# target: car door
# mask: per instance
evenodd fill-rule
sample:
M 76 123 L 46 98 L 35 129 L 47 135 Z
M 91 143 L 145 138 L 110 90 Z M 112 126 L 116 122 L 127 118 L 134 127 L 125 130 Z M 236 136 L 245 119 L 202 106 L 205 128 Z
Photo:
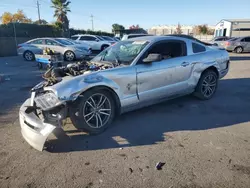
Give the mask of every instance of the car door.
M 55 51 L 56 52 L 63 54 L 64 54 L 64 47 L 63 47 L 57 42 L 51 39 L 45 39 L 45 47 L 49 48 Z
M 42 54 L 43 49 L 44 45 L 44 40 L 42 39 L 37 39 L 30 41 L 26 44 L 28 44 L 28 50 L 32 51 L 34 54 Z
M 245 40 L 246 46 L 244 50 L 244 51 L 249 52 L 250 52 L 250 37 L 246 37 Z
M 98 45 L 97 38 L 93 36 L 81 36 L 79 40 L 80 41 L 87 43 L 89 46 L 90 44 L 90 47 L 94 50 L 100 50 L 99 43 Z
M 141 58 L 136 66 L 137 76 L 137 82 L 138 94 L 140 101 L 148 101 L 162 98 L 167 97 L 172 97 L 176 95 L 180 95 L 188 89 L 188 85 L 187 81 L 190 70 L 191 71 L 189 63 L 185 61 L 187 52 L 186 47 L 186 43 L 181 40 L 165 40 L 152 45 L 148 50 Z M 143 59 L 147 57 L 149 54 L 161 54 L 163 58 L 161 61 L 149 63 L 143 63 Z

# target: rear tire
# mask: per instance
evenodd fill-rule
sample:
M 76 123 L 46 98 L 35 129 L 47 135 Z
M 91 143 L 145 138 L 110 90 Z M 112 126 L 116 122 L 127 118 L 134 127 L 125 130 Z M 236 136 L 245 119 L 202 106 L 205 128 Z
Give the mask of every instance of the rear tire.
M 215 93 L 217 89 L 218 83 L 218 76 L 216 72 L 212 70 L 207 70 L 203 73 L 202 74 L 198 83 L 195 90 L 194 95 L 195 96 L 200 99 L 203 100 L 208 100 L 212 98 Z
M 35 58 L 34 54 L 32 53 L 34 52 L 29 51 L 25 51 L 23 55 L 24 59 L 27 61 L 33 61 Z
M 81 129 L 89 133 L 90 134 L 99 134 L 105 131 L 111 124 L 115 116 L 115 107 L 116 109 L 115 101 L 112 96 L 109 92 L 105 90 L 96 89 L 92 89 L 88 91 L 87 91 L 73 104 L 72 105 L 69 110 L 70 117 L 73 124 L 77 129 Z
M 241 47 L 236 47 L 235 50 L 236 53 L 242 53 L 243 52 L 243 48 Z

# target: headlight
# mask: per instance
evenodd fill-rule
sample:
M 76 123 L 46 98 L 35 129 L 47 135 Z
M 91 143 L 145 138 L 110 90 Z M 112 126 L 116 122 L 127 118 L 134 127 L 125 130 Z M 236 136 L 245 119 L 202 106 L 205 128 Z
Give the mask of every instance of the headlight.
M 60 102 L 59 100 L 55 94 L 51 92 L 49 92 L 44 94 L 43 94 L 36 97 L 35 98 L 34 100 L 37 106 L 38 107 L 39 107 L 43 110 L 47 110 L 52 108 L 61 104 L 61 100 Z

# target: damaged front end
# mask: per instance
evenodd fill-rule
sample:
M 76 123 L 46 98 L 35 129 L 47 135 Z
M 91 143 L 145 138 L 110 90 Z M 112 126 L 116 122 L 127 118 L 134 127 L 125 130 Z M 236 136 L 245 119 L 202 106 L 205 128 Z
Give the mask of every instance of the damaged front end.
M 42 151 L 44 146 L 45 142 L 50 134 L 52 133 L 55 128 L 60 128 L 62 125 L 62 120 L 67 117 L 67 105 L 64 103 L 59 103 L 55 107 L 55 101 L 53 102 L 53 98 L 45 100 L 43 99 L 52 93 L 38 93 L 38 96 L 36 96 L 37 93 L 33 91 L 31 97 L 24 102 L 20 109 L 19 114 L 19 118 L 21 126 L 21 131 L 24 138 L 31 146 L 40 151 Z
M 59 101 L 57 97 L 53 92 L 44 90 L 43 88 L 45 83 L 42 82 L 33 88 L 32 91 L 31 98 L 27 99 L 23 104 L 20 109 L 19 114 L 19 118 L 21 127 L 21 131 L 24 138 L 31 146 L 40 151 L 42 151 L 45 143 L 48 137 L 53 131 L 56 128 L 60 128 L 62 125 L 62 120 L 67 117 L 67 104 L 63 101 Z
M 43 75 L 44 81 L 36 85 L 31 91 L 31 97 L 24 102 L 20 109 L 19 116 L 21 127 L 21 131 L 23 136 L 27 142 L 37 150 L 42 151 L 44 146 L 45 142 L 54 129 L 62 127 L 62 121 L 67 118 L 68 114 L 68 106 L 70 102 L 74 101 L 75 98 L 71 96 L 73 91 L 73 85 L 67 87 L 67 84 L 65 88 L 60 90 L 52 89 L 54 85 L 59 84 L 63 85 L 62 83 L 65 79 L 67 83 L 67 81 L 81 75 L 89 73 L 100 70 L 103 70 L 115 67 L 110 63 L 102 63 L 100 64 L 96 63 L 80 62 L 78 63 L 70 64 L 64 67 L 56 68 L 51 68 Z M 72 92 L 68 92 L 67 94 L 60 97 L 63 91 L 72 89 Z

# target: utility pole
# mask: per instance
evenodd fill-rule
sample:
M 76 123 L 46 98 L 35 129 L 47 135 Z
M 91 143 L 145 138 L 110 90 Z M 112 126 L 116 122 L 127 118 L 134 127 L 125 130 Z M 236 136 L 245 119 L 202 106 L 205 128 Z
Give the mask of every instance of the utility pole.
M 38 0 L 37 1 L 37 6 L 38 12 L 39 24 L 41 24 L 40 13 L 40 5 Z
M 94 31 L 94 22 L 93 17 L 95 16 L 91 15 L 90 18 L 91 16 L 92 27 L 92 31 Z

